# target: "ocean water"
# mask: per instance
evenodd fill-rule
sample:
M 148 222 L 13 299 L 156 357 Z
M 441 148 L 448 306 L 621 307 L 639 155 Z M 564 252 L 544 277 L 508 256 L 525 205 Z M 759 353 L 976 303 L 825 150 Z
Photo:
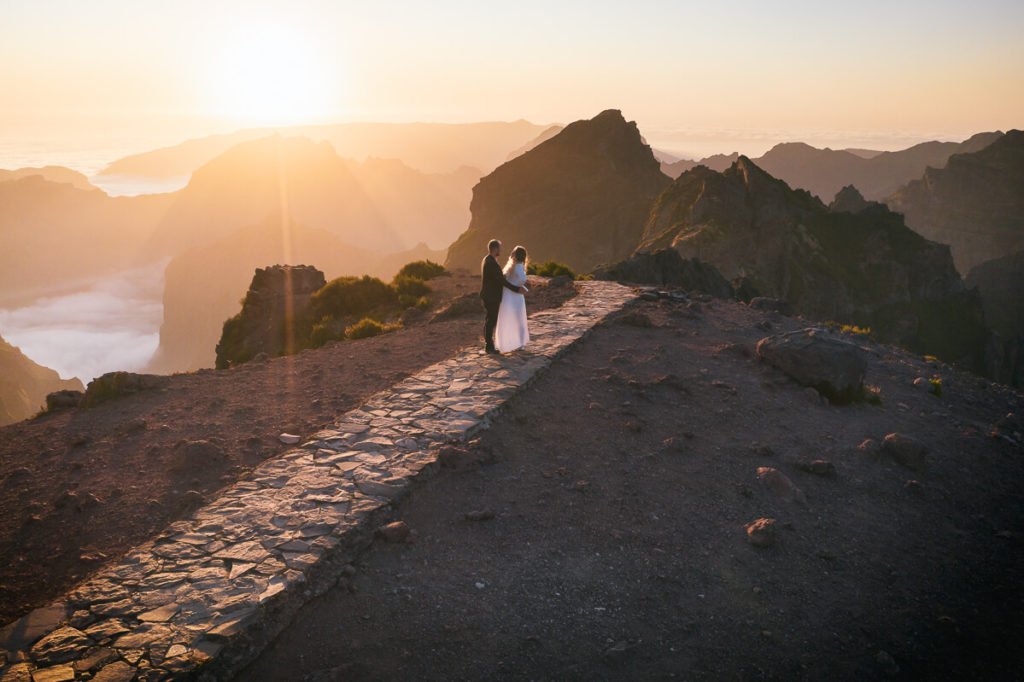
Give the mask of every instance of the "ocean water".
M 37 363 L 56 370 L 64 378 L 77 377 L 85 382 L 106 372 L 119 370 L 138 371 L 146 365 L 157 348 L 162 314 L 163 263 L 151 267 L 127 271 L 93 282 L 73 293 L 40 299 L 27 306 L 0 310 L 0 335 Z

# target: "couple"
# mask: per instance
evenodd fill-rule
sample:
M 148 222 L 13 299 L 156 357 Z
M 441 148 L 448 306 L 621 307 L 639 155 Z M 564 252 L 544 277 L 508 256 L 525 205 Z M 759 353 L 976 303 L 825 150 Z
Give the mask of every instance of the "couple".
M 486 311 L 485 334 L 485 353 L 498 354 L 512 351 L 522 347 L 529 341 L 524 293 L 528 291 L 525 285 L 527 278 L 527 252 L 521 245 L 514 248 L 503 272 L 497 261 L 501 250 L 501 241 L 494 239 L 488 243 L 488 254 L 482 262 L 482 286 L 480 294 Z

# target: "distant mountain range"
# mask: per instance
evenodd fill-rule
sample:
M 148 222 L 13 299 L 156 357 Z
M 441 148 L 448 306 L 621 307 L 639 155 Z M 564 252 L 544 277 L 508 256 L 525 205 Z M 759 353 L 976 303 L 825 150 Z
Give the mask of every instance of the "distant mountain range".
M 305 137 L 315 142 L 326 141 L 343 157 L 358 160 L 374 157 L 379 158 L 401 159 L 404 164 L 426 173 L 449 173 L 466 166 L 481 169 L 481 174 L 488 172 L 505 160 L 509 152 L 528 143 L 542 133 L 547 127 L 521 120 L 512 122 L 489 122 L 458 124 L 430 123 L 352 123 L 328 125 L 249 129 L 187 141 L 173 146 L 129 156 L 114 162 L 101 171 L 101 175 L 121 175 L 159 178 L 188 177 L 197 169 L 238 144 L 276 134 L 288 137 Z
M 82 383 L 76 378 L 65 380 L 61 379 L 56 371 L 39 365 L 26 356 L 16 347 L 0 337 L 0 426 L 23 420 L 36 414 L 45 406 L 47 394 L 61 390 L 84 390 Z
M 800 142 L 780 143 L 763 155 L 751 160 L 759 167 L 795 188 L 805 189 L 825 201 L 829 200 L 844 186 L 853 185 L 868 199 L 883 199 L 908 182 L 919 179 L 928 167 L 942 168 L 953 154 L 975 152 L 986 147 L 1001 136 L 1000 132 L 978 133 L 961 143 L 935 141 L 922 143 L 900 151 L 884 152 L 869 150 L 843 150 L 819 149 Z M 663 171 L 674 178 L 700 164 L 721 172 L 737 160 L 738 154 L 729 155 L 717 155 L 696 161 L 683 160 L 672 164 L 662 164 Z
M 893 209 L 905 215 L 908 225 L 930 239 L 951 245 L 954 258 L 960 271 L 965 274 L 982 263 L 1024 250 L 1024 132 L 1012 129 L 983 149 L 952 155 L 944 168 L 928 168 L 922 177 L 912 181 L 885 200 Z
M 29 167 L 12 170 L 0 169 L 0 183 L 36 176 L 41 177 L 48 181 L 58 183 L 67 183 L 78 189 L 88 190 L 95 189 L 84 174 L 61 166 L 45 166 L 43 167 Z

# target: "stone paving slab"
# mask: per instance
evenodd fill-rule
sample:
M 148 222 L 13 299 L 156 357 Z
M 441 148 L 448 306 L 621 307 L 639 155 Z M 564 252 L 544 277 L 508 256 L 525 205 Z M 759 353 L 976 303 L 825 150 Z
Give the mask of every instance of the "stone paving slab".
M 514 354 L 496 358 L 469 348 L 377 394 L 298 447 L 264 463 L 187 519 L 174 523 L 152 541 L 135 548 L 114 565 L 106 567 L 51 606 L 37 610 L 0 630 L 0 648 L 6 648 L 7 665 L 0 668 L 0 682 L 95 679 L 111 680 L 228 679 L 265 648 L 302 605 L 334 584 L 361 547 L 369 543 L 389 504 L 401 497 L 420 474 L 433 468 L 442 444 L 469 439 L 556 357 L 610 315 L 636 298 L 631 289 L 611 282 L 579 282 L 579 294 L 559 309 L 541 311 L 530 317 L 531 344 Z

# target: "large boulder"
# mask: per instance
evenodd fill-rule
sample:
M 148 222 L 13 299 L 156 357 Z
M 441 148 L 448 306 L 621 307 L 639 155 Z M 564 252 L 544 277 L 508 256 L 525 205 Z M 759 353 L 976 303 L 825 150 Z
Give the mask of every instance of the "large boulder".
M 863 396 L 863 383 L 867 368 L 864 352 L 856 345 L 820 329 L 809 328 L 764 338 L 757 345 L 757 355 L 764 362 L 779 369 L 803 386 L 812 387 L 833 402 L 844 403 L 859 399 Z
M 162 388 L 169 384 L 169 377 L 165 376 L 118 371 L 107 373 L 91 381 L 86 388 L 84 396 L 80 404 L 84 407 L 94 407 L 105 402 L 135 394 L 140 392 Z
M 303 325 L 305 313 L 309 306 L 311 296 L 327 284 L 323 272 L 309 265 L 277 265 L 256 270 L 239 313 L 225 322 L 220 341 L 217 345 L 216 367 L 220 369 L 246 362 L 260 353 L 275 356 L 296 352 L 298 339 L 309 335 L 296 333 L 297 327 Z
M 666 286 L 676 286 L 722 298 L 730 298 L 733 294 L 732 286 L 715 267 L 696 258 L 683 258 L 676 249 L 660 249 L 652 252 L 646 251 L 639 251 L 629 258 L 610 265 L 601 266 L 594 271 L 594 279 Z

